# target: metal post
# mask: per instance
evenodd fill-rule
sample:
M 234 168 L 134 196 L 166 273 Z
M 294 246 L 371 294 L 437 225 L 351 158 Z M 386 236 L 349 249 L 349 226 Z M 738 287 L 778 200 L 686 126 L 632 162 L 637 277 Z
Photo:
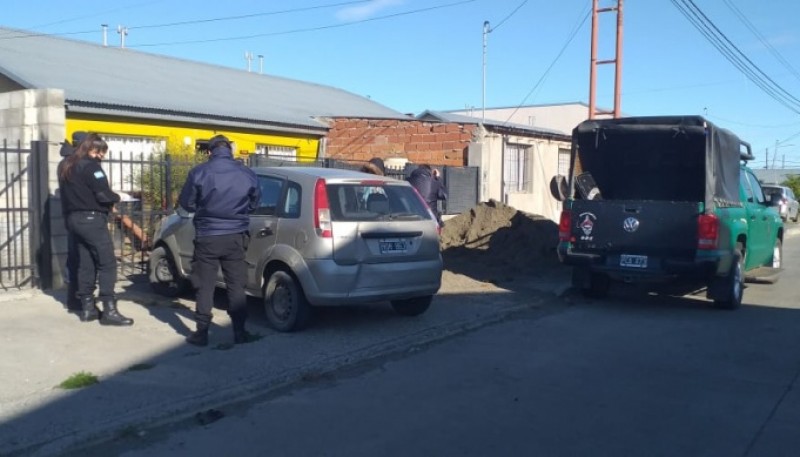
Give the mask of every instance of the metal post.
M 263 70 L 264 56 L 262 55 L 258 55 L 259 61 L 259 73 L 262 74 L 263 74 Z
M 108 38 L 107 40 L 108 34 L 108 25 L 106 24 L 101 24 L 102 29 L 103 29 L 102 33 L 103 39 L 103 46 L 107 48 L 108 42 Z
M 486 72 L 487 36 L 491 31 L 489 21 L 485 21 L 483 25 L 483 63 L 482 68 L 483 72 L 482 81 L 483 81 L 482 88 L 482 122 L 485 123 L 486 94 Z
M 41 289 L 49 289 L 53 287 L 53 275 L 50 215 L 48 159 L 48 146 L 46 141 L 31 141 L 30 162 L 31 178 L 29 182 L 29 218 L 31 229 L 29 242 L 30 246 L 30 257 L 33 262 L 32 271 L 33 285 Z
M 616 40 L 615 77 L 614 100 L 614 117 L 617 118 L 621 117 L 621 89 L 622 67 L 622 48 L 623 26 L 623 0 L 617 0 L 617 29 Z
M 168 152 L 165 156 L 165 174 L 164 178 L 165 188 L 165 194 L 166 210 L 170 211 L 174 209 L 172 198 L 172 165 L 171 156 Z
M 597 53 L 598 25 L 598 8 L 599 0 L 593 0 L 591 33 L 590 66 L 590 77 L 589 100 L 589 119 L 594 119 L 596 111 L 596 81 L 597 77 L 596 73 Z

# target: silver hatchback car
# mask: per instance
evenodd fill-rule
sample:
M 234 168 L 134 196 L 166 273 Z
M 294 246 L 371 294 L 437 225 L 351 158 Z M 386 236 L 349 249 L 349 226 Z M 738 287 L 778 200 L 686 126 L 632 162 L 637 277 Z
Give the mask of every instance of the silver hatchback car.
M 349 170 L 305 167 L 254 168 L 258 176 L 262 195 L 260 206 L 250 218 L 250 242 L 246 257 L 248 265 L 247 293 L 263 299 L 267 320 L 275 330 L 287 332 L 301 329 L 308 324 L 313 306 L 324 306 L 389 301 L 398 314 L 412 316 L 426 312 L 441 284 L 442 262 L 439 245 L 439 229 L 434 216 L 414 188 L 408 182 Z M 149 280 L 154 289 L 165 295 L 175 296 L 189 288 L 193 253 L 194 228 L 190 214 L 175 213 L 163 219 L 157 228 L 150 260 Z M 225 287 L 220 270 L 216 285 Z

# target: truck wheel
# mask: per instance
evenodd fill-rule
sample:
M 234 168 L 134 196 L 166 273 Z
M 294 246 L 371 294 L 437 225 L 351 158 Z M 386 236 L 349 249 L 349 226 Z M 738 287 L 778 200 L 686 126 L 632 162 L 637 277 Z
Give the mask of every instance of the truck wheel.
M 607 275 L 599 273 L 592 273 L 590 277 L 589 287 L 581 289 L 585 297 L 600 299 L 607 297 L 610 286 L 610 280 Z
M 782 267 L 782 242 L 780 238 L 776 238 L 773 250 L 772 262 L 771 267 L 776 269 Z
M 160 295 L 172 298 L 180 296 L 189 289 L 189 285 L 188 281 L 180 277 L 172 257 L 167 248 L 160 246 L 151 251 L 148 265 L 149 269 L 149 281 L 152 289 Z
M 739 308 L 742 303 L 744 284 L 744 263 L 745 259 L 743 249 L 735 255 L 735 260 L 732 265 L 731 271 L 727 278 L 724 279 L 727 291 L 725 299 L 714 299 L 714 306 L 721 309 L 727 309 L 731 310 Z
M 292 275 L 285 271 L 277 270 L 270 276 L 264 289 L 264 300 L 265 314 L 269 324 L 272 328 L 280 332 L 291 332 L 303 329 L 307 326 L 311 316 L 311 307 L 304 295 L 301 287 Z

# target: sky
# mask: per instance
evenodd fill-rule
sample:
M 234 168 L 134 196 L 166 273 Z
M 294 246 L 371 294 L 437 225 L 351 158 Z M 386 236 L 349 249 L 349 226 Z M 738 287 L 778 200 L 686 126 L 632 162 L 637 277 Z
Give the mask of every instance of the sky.
M 290 1 L 238 0 L 218 1 L 152 0 L 5 1 L 0 25 L 102 44 L 102 24 L 108 24 L 108 45 L 120 46 L 119 26 L 127 29 L 124 46 L 137 51 L 171 56 L 251 71 L 264 73 L 336 87 L 364 96 L 403 113 L 419 114 L 426 110 L 449 110 L 579 102 L 588 103 L 591 35 L 591 0 L 294 0 Z M 751 144 L 757 158 L 756 167 L 800 167 L 800 7 L 797 0 L 626 0 L 623 4 L 621 108 L 624 115 L 698 114 L 734 132 Z M 614 59 L 616 14 L 601 13 L 598 20 L 599 60 Z M 601 65 L 598 72 L 597 106 L 613 108 L 613 65 Z M 729 56 L 738 56 L 738 68 L 711 42 L 709 30 L 718 30 Z M 706 37 L 687 18 L 707 18 Z M 615 0 L 600 0 L 600 7 L 616 6 Z

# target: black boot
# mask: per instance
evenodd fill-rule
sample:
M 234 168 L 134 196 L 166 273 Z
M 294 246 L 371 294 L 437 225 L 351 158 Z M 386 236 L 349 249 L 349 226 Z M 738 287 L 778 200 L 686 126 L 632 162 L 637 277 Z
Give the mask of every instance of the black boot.
M 81 322 L 90 322 L 99 319 L 99 312 L 95 304 L 95 298 L 92 296 L 85 296 L 80 298 L 81 306 L 81 311 L 79 315 Z
M 189 335 L 186 339 L 187 343 L 197 346 L 204 347 L 208 345 L 208 331 L 209 327 L 208 324 L 198 323 L 197 326 L 197 330 Z
M 130 326 L 134 323 L 133 319 L 128 318 L 120 314 L 117 308 L 115 297 L 102 297 L 101 299 L 103 310 L 100 320 L 100 325 L 126 326 Z
M 247 315 L 246 310 L 238 310 L 233 312 L 229 312 L 232 324 L 234 336 L 234 344 L 243 344 L 248 342 L 248 334 L 245 329 L 245 323 Z

